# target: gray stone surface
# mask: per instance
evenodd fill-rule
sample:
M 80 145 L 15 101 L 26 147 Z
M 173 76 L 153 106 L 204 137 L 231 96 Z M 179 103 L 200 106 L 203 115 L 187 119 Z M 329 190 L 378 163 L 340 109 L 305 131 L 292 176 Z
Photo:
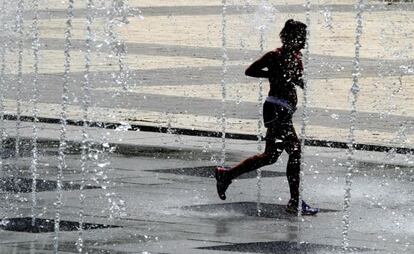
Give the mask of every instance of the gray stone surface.
M 229 188 L 226 201 L 222 201 L 216 196 L 215 179 L 182 174 L 160 173 L 159 169 L 189 168 L 215 165 L 220 153 L 221 139 L 182 136 L 179 143 L 176 135 L 139 132 L 106 131 L 109 143 L 120 146 L 136 144 L 135 152 L 120 154 L 99 155 L 98 160 L 92 163 L 86 179 L 107 189 L 85 189 L 86 201 L 84 206 L 85 222 L 116 225 L 121 228 L 101 229 L 84 231 L 85 252 L 94 253 L 273 253 L 269 250 L 283 250 L 275 253 L 338 253 L 342 240 L 342 209 L 347 159 L 346 150 L 305 147 L 304 186 L 303 197 L 310 204 L 324 209 L 319 215 L 312 217 L 297 217 L 286 214 L 284 208 L 289 196 L 286 177 L 266 177 L 261 180 L 262 217 L 257 216 L 257 180 L 253 178 L 236 180 Z M 349 239 L 354 253 L 412 253 L 414 240 L 413 221 L 413 204 L 414 158 L 410 155 L 400 155 L 358 151 L 353 157 L 355 161 L 355 172 L 353 177 Z M 30 234 L 0 230 L 0 253 L 52 253 L 53 233 Z M 0 213 L 2 218 L 27 217 L 31 215 L 31 193 L 11 193 L 1 192 Z M 257 151 L 257 142 L 229 140 L 227 144 L 228 165 L 232 165 Z M 79 202 L 79 190 L 65 190 L 61 219 L 78 222 Z M 54 203 L 56 199 L 56 191 L 37 192 L 37 210 L 40 218 L 54 219 Z M 56 175 L 57 157 L 51 151 L 57 148 L 42 146 L 50 150 L 39 158 L 39 178 L 54 179 Z M 68 170 L 64 172 L 64 181 L 80 183 L 79 154 L 73 153 L 67 159 Z M 75 232 L 61 232 L 59 243 L 61 253 L 77 253 L 75 243 L 79 235 Z M 116 193 L 112 201 L 125 200 L 126 209 L 121 216 L 108 220 L 109 216 L 117 214 L 117 210 L 110 211 L 107 193 Z M 23 171 L 4 171 L 3 174 L 20 174 L 30 178 L 28 170 L 30 159 L 19 162 L 12 157 L 3 161 L 3 165 L 14 164 L 20 165 Z M 40 139 L 56 139 L 58 132 L 54 125 L 40 124 Z M 277 163 L 263 170 L 284 173 L 287 158 L 284 154 Z M 80 127 L 68 127 L 68 137 L 74 141 L 79 140 Z M 30 124 L 23 124 L 21 134 L 23 139 L 30 139 Z M 104 132 L 90 128 L 91 137 L 96 140 Z M 106 158 L 112 163 L 102 168 L 96 166 Z M 209 149 L 201 148 L 206 144 L 210 144 Z M 158 146 L 162 153 L 155 152 Z
M 63 178 L 65 185 L 77 188 L 64 188 L 61 219 L 78 223 L 80 211 L 84 210 L 85 222 L 119 227 L 83 231 L 84 253 L 224 254 L 237 253 L 339 253 L 342 242 L 342 226 L 345 178 L 349 161 L 345 150 L 311 147 L 305 147 L 303 177 L 303 197 L 310 205 L 320 207 L 323 211 L 315 217 L 294 217 L 283 211 L 289 195 L 285 174 L 286 154 L 274 165 L 263 168 L 266 177 L 261 179 L 260 203 L 258 203 L 258 182 L 254 175 L 234 181 L 227 192 L 228 200 L 222 201 L 217 197 L 214 178 L 208 177 L 221 158 L 222 139 L 133 131 L 108 130 L 88 128 L 89 137 L 98 143 L 107 142 L 115 149 L 111 154 L 97 149 L 91 154 L 85 178 L 87 185 L 100 187 L 84 190 L 85 202 L 81 207 L 79 185 L 82 181 L 79 148 L 82 135 L 81 127 L 68 126 L 67 131 L 69 146 Z M 214 30 L 221 20 L 221 7 L 218 0 L 215 5 L 191 6 L 192 1 L 182 1 L 183 6 L 152 6 L 149 0 L 146 7 L 137 6 L 150 22 L 137 25 L 120 31 L 120 36 L 127 41 L 128 54 L 153 67 L 135 65 L 131 72 L 131 82 L 140 87 L 154 89 L 146 92 L 135 91 L 119 92 L 111 76 L 116 70 L 108 70 L 108 63 L 102 57 L 95 60 L 96 68 L 91 74 L 91 83 L 95 88 L 92 95 L 93 105 L 105 113 L 138 109 L 137 114 L 146 110 L 163 114 L 167 112 L 187 115 L 185 127 L 190 128 L 198 116 L 221 116 L 221 98 L 205 98 L 206 87 L 216 83 L 218 89 L 222 77 L 220 37 Z M 384 253 L 406 254 L 414 252 L 414 159 L 412 154 L 381 153 L 358 151 L 352 156 L 355 170 L 353 175 L 349 239 L 352 253 Z M 387 93 L 375 95 L 379 103 L 374 114 L 369 103 L 362 101 L 363 110 L 358 110 L 357 130 L 366 131 L 367 140 L 388 145 L 381 137 L 374 139 L 369 135 L 392 134 L 406 146 L 413 143 L 402 139 L 413 134 L 413 114 L 410 110 L 412 75 L 408 70 L 413 64 L 410 48 L 410 31 L 412 4 L 397 4 L 387 5 L 376 3 L 367 5 L 365 23 L 368 27 L 378 21 L 389 19 L 388 33 L 382 33 L 383 39 L 367 30 L 363 48 L 363 81 L 370 85 L 377 82 L 376 89 Z M 348 128 L 348 104 L 343 101 L 337 103 L 339 97 L 344 98 L 352 80 L 353 47 L 355 24 L 353 4 L 324 4 L 312 6 L 313 20 L 321 30 L 316 38 L 308 69 L 311 82 L 336 81 L 329 95 L 319 83 L 315 97 L 323 96 L 327 106 L 310 108 L 310 125 L 319 127 L 318 135 L 334 140 L 345 140 L 338 133 Z M 2 147 L 1 158 L 0 189 L 0 219 L 32 217 L 33 193 L 25 193 L 31 186 L 31 156 L 32 122 L 20 123 L 19 136 L 25 143 L 17 157 L 12 143 L 16 138 L 16 121 L 1 121 L 10 144 Z M 52 9 L 41 6 L 41 56 L 45 58 L 39 78 L 41 111 L 44 116 L 59 118 L 62 88 L 63 58 L 56 52 L 63 52 L 65 10 L 59 7 Z M 45 186 L 39 182 L 34 210 L 38 218 L 55 219 L 56 185 L 59 161 L 57 147 L 61 127 L 57 124 L 36 124 L 39 129 L 40 152 L 37 181 L 45 180 Z M 0 229 L 0 253 L 53 253 L 53 233 L 34 233 L 14 232 Z M 69 105 L 80 105 L 83 74 L 84 27 L 76 27 L 72 42 L 73 64 L 77 70 L 71 70 Z M 242 75 L 247 64 L 261 54 L 252 43 L 248 48 L 233 48 L 228 50 L 230 60 L 228 76 L 231 83 L 244 85 L 253 81 Z M 5 91 L 8 113 L 15 114 L 16 85 L 15 33 L 8 36 L 9 43 L 6 82 L 9 87 Z M 257 152 L 258 142 L 241 140 L 226 140 L 226 165 L 230 166 Z M 252 99 L 238 103 L 234 100 L 226 103 L 227 116 L 239 119 L 242 125 L 251 119 L 258 119 L 258 104 Z M 32 75 L 30 51 L 25 51 L 21 102 L 29 102 L 32 97 Z M 75 244 L 80 234 L 76 230 L 59 233 L 59 253 L 79 253 Z M 228 9 L 231 29 L 237 28 L 237 22 L 245 23 L 240 14 L 256 12 L 257 5 L 244 8 L 233 4 Z M 275 5 L 281 17 L 302 17 L 304 6 L 300 4 Z M 184 96 L 174 92 L 161 93 L 169 86 L 200 87 L 200 92 Z M 191 23 L 209 29 L 208 43 L 184 25 Z M 327 31 L 323 15 L 331 13 L 335 17 L 334 30 Z M 83 7 L 74 9 L 78 25 L 85 21 Z M 382 105 L 395 104 L 402 100 L 407 100 L 400 109 L 390 110 Z M 91 51 L 107 57 L 109 50 L 104 45 Z M 144 119 L 155 127 L 160 116 L 155 114 L 152 118 Z M 171 30 L 164 27 L 168 18 L 177 23 Z M 389 48 L 383 43 L 394 43 L 399 40 L 402 44 Z M 28 25 L 33 12 L 27 10 L 25 17 Z M 234 35 L 231 30 L 227 37 L 234 46 Z M 300 107 L 294 122 L 300 123 L 301 111 Z M 29 50 L 32 43 L 27 39 L 24 49 Z M 363 98 L 368 99 L 374 91 L 368 90 Z M 114 121 L 126 120 L 114 113 Z M 97 13 L 97 22 L 102 22 L 102 13 Z M 407 29 L 408 33 L 401 35 L 401 28 Z M 256 212 L 259 206 L 262 210 L 259 217 Z M 24 115 L 32 115 L 25 107 Z M 250 37 L 248 44 L 256 41 Z M 381 87 L 383 78 L 386 87 Z
M 180 6 L 150 6 L 140 7 L 142 6 L 134 7 L 138 9 L 130 13 L 134 15 L 144 14 L 146 16 L 179 16 L 183 15 L 188 16 L 216 15 L 220 15 L 222 11 L 222 7 L 218 5 L 205 5 L 201 6 L 193 5 L 189 6 L 184 5 Z M 317 11 L 327 9 L 334 12 L 350 12 L 355 10 L 355 6 L 351 4 L 312 4 L 311 9 L 313 11 Z M 367 4 L 366 9 L 369 12 L 375 12 L 394 11 L 402 9 L 410 10 L 410 11 L 414 10 L 414 6 L 407 4 L 402 6 L 400 5 L 392 5 L 378 4 L 372 3 L 374 4 Z M 302 13 L 306 11 L 306 7 L 302 4 L 292 4 L 286 5 L 275 4 L 271 5 L 280 13 Z M 250 14 L 255 12 L 258 6 L 250 4 L 246 6 L 240 5 L 231 5 L 227 7 L 227 14 L 232 15 L 250 13 Z M 44 19 L 61 18 L 66 18 L 66 10 L 58 9 L 48 9 L 44 10 L 39 13 L 40 18 Z M 85 17 L 86 10 L 78 7 L 74 12 L 74 17 Z M 97 16 L 106 14 L 102 11 L 96 13 Z M 29 18 L 32 11 L 27 11 L 26 14 Z

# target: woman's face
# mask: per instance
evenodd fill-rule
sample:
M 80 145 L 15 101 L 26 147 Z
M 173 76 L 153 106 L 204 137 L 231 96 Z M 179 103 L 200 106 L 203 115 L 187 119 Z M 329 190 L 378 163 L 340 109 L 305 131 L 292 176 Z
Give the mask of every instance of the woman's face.
M 303 49 L 305 47 L 306 37 L 306 30 L 300 30 L 293 34 L 291 34 L 291 37 L 286 39 L 284 42 L 284 47 L 288 48 L 289 50 L 296 51 Z
M 296 50 L 300 50 L 304 48 L 306 44 L 306 30 L 301 30 L 297 35 L 292 42 L 292 48 Z

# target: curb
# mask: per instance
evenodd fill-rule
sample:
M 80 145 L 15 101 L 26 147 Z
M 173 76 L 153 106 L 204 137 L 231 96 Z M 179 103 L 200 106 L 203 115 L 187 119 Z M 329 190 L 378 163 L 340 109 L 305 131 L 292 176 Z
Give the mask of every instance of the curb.
M 132 124 L 128 131 L 134 131 L 155 132 L 182 135 L 193 136 L 219 138 L 223 138 L 222 132 L 218 132 L 203 130 L 198 130 L 182 128 L 172 128 L 152 126 Z M 353 147 L 355 150 L 381 152 L 388 152 L 392 151 L 399 154 L 414 154 L 414 148 L 390 146 L 385 146 L 372 144 L 354 143 Z M 307 146 L 323 147 L 334 148 L 347 149 L 349 146 L 347 142 L 312 139 L 306 139 L 304 143 Z M 265 138 L 256 136 L 258 135 L 235 133 L 225 133 L 225 138 L 229 139 L 244 140 L 250 140 L 254 141 L 259 139 L 263 140 Z M 122 124 L 113 122 L 89 122 L 87 127 L 94 127 L 106 129 L 115 129 L 123 125 Z M 58 118 L 38 117 L 36 122 L 54 124 L 60 124 L 62 120 Z M 75 120 L 67 119 L 66 124 L 74 126 L 83 126 L 84 122 L 80 120 Z M 5 114 L 3 117 L 4 120 L 17 121 L 17 115 Z M 19 121 L 28 122 L 33 122 L 36 120 L 31 116 L 21 116 Z

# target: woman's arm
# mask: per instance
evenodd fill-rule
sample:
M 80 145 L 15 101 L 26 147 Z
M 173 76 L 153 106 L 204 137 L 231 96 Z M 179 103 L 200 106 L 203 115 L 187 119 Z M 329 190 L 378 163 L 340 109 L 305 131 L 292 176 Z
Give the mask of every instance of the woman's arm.
M 269 52 L 253 63 L 245 70 L 245 75 L 252 77 L 259 78 L 269 78 L 268 69 L 268 64 L 270 56 L 270 52 Z M 266 71 L 265 69 L 266 67 Z

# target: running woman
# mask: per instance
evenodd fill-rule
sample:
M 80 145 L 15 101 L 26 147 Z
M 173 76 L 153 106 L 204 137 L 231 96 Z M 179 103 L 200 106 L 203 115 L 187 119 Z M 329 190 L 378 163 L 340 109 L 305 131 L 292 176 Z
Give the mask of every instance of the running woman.
M 297 99 L 296 86 L 304 89 L 304 83 L 302 78 L 303 72 L 302 55 L 300 51 L 305 47 L 306 35 L 306 25 L 301 22 L 289 19 L 280 33 L 280 37 L 282 42 L 282 47 L 269 52 L 265 54 L 246 69 L 245 74 L 251 77 L 268 79 L 270 84 L 270 90 L 263 106 L 263 111 L 264 125 L 267 129 L 266 136 L 266 145 L 264 153 L 250 157 L 234 167 L 230 168 L 219 167 L 215 169 L 215 177 L 217 181 L 217 191 L 220 199 L 225 200 L 226 198 L 225 192 L 233 179 L 243 174 L 257 169 L 261 167 L 275 163 L 284 150 L 288 153 L 289 157 L 286 172 L 290 190 L 290 199 L 286 207 L 286 211 L 293 214 L 297 214 L 299 209 L 300 163 L 301 165 L 301 144 L 293 125 L 292 120 L 293 113 L 296 111 Z M 302 215 L 314 215 L 320 211 L 316 208 L 312 208 L 302 200 Z

